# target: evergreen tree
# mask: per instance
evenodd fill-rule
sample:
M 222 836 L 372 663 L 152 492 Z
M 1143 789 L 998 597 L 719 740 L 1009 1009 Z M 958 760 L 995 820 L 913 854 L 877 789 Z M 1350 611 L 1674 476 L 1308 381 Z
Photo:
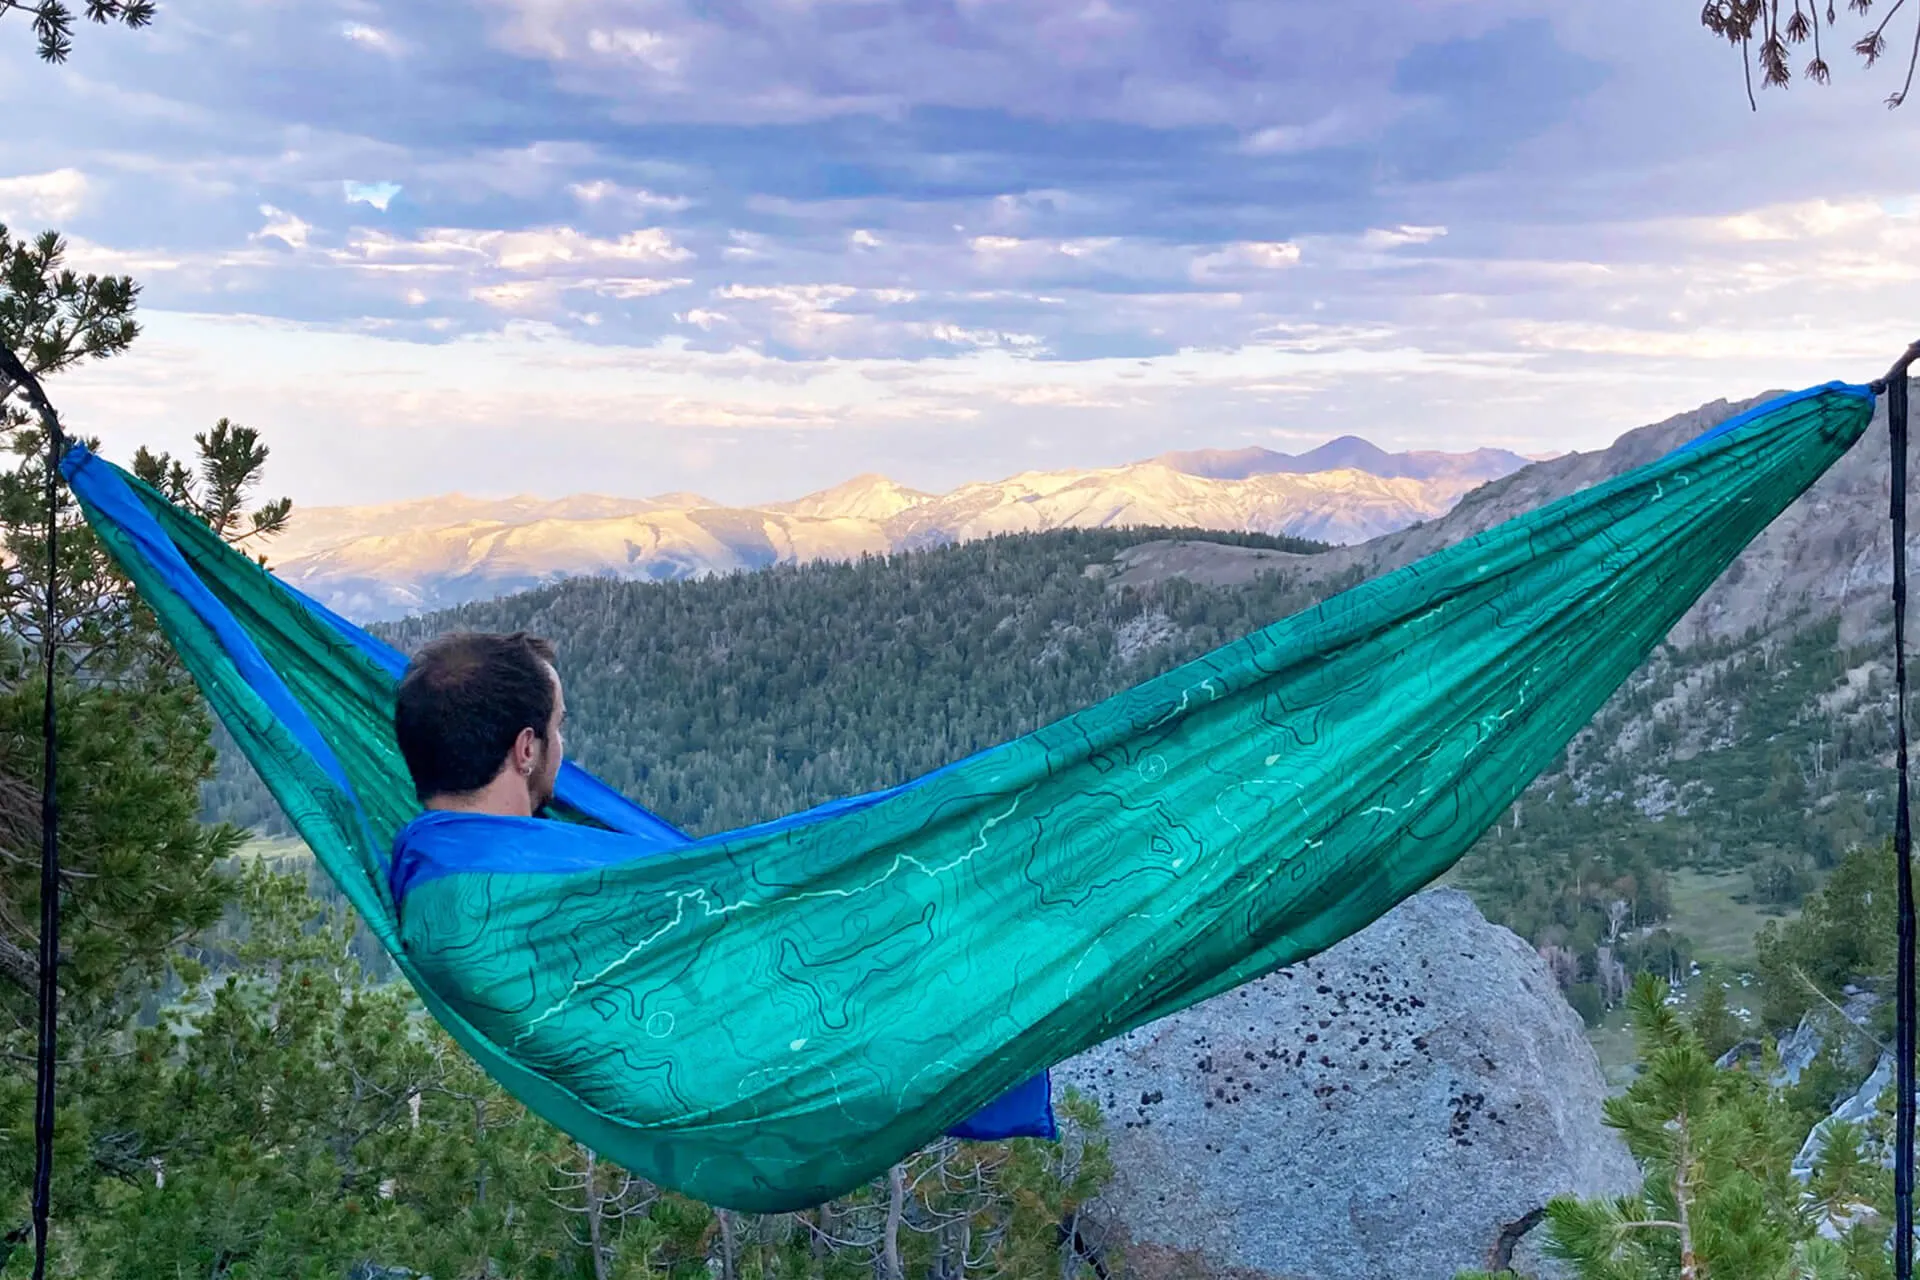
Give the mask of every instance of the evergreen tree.
M 1096 1108 L 1076 1095 L 1062 1099 L 1063 1142 L 937 1143 L 873 1186 L 803 1214 L 726 1214 L 639 1181 L 536 1119 L 478 1069 L 422 1011 L 405 985 L 380 982 L 355 959 L 351 913 L 309 897 L 304 873 L 262 859 L 237 863 L 233 907 L 178 963 L 187 986 L 149 1025 L 126 1029 L 119 1053 L 90 1059 L 86 1084 L 63 1119 L 63 1140 L 101 1154 L 66 1171 L 61 1261 L 69 1273 L 118 1280 L 158 1275 L 325 1278 L 364 1274 L 588 1280 L 667 1275 L 868 1280 L 877 1273 L 959 1280 L 970 1274 L 1066 1276 L 1112 1266 L 1119 1254 L 1081 1213 L 1113 1172 Z
M 1810 1009 L 1825 1009 L 1846 999 L 1845 987 L 1890 989 L 1896 941 L 1894 857 L 1889 843 L 1855 851 L 1843 860 L 1822 887 L 1805 901 L 1801 915 L 1790 922 L 1768 922 L 1755 940 L 1764 1018 L 1776 1029 L 1788 1028 Z
M 1699 1039 L 1706 1055 L 1715 1061 L 1735 1045 L 1740 1038 L 1741 1026 L 1729 1006 L 1726 989 L 1717 982 L 1706 980 L 1700 1002 L 1692 1015 L 1692 1031 Z
M 1643 976 L 1629 998 L 1641 1054 L 1641 1073 L 1627 1093 L 1605 1103 L 1606 1123 L 1620 1133 L 1646 1176 L 1640 1194 L 1602 1200 L 1555 1199 L 1548 1205 L 1546 1250 L 1581 1280 L 1878 1280 L 1886 1274 L 1888 1178 L 1867 1156 L 1856 1129 L 1835 1125 L 1828 1133 L 1807 1184 L 1794 1177 L 1791 1165 L 1805 1138 L 1808 1122 L 1767 1083 L 1767 1073 L 1717 1069 L 1702 1038 L 1666 1003 L 1666 985 Z
M 119 1161 L 111 1143 L 89 1140 L 82 1118 L 85 1085 L 95 1066 L 125 1051 L 120 1031 L 164 979 L 179 943 L 218 918 L 228 893 L 214 868 L 244 837 L 236 828 L 201 826 L 197 791 L 214 764 L 204 706 L 147 614 L 109 563 L 63 489 L 56 490 L 61 557 L 50 567 L 46 555 L 46 435 L 25 401 L 27 388 L 0 377 L 0 434 L 15 463 L 0 479 L 0 787 L 0 1010 L 0 1177 L 19 1195 L 32 1165 L 34 1032 L 38 980 L 39 850 L 44 642 L 49 633 L 46 585 L 51 571 L 58 584 L 59 647 L 55 694 L 60 726 L 62 948 L 59 963 L 62 1063 L 57 1092 L 71 1104 L 62 1110 L 60 1204 L 68 1206 L 92 1166 Z M 126 277 L 81 276 L 65 268 L 58 235 L 16 241 L 0 227 L 0 341 L 36 380 L 49 381 L 83 361 L 115 356 L 134 341 L 137 289 Z M 286 503 L 271 503 L 242 518 L 266 455 L 255 433 L 225 423 L 199 438 L 195 471 L 144 453 L 138 464 L 225 533 L 272 532 L 286 518 Z

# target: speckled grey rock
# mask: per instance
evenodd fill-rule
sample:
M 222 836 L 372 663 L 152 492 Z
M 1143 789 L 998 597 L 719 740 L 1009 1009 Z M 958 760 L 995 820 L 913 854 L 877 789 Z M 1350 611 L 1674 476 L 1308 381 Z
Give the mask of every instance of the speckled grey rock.
M 1639 1186 L 1639 1174 L 1619 1138 L 1602 1124 L 1603 1079 L 1578 1017 L 1561 998 L 1539 956 L 1511 931 L 1489 924 L 1464 894 L 1441 889 L 1417 895 L 1361 933 L 1318 957 L 1114 1040 L 1055 1069 L 1055 1081 L 1099 1099 L 1119 1172 L 1097 1211 L 1148 1255 L 1202 1259 L 1204 1273 L 1334 1280 L 1451 1280 L 1459 1269 L 1484 1266 L 1501 1230 L 1559 1193 L 1618 1194 Z

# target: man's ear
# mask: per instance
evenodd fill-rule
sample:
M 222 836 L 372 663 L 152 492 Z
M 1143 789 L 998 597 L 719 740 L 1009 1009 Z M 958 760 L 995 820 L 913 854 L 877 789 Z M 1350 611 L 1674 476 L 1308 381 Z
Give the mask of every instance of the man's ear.
M 539 738 L 531 728 L 524 728 L 516 738 L 512 755 L 512 767 L 515 773 L 524 778 L 529 777 L 538 763 L 540 742 Z

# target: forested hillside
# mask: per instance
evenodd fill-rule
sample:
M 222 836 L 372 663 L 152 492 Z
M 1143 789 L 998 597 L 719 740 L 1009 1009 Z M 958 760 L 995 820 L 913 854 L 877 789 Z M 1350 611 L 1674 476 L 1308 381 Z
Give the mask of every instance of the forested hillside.
M 555 640 L 569 691 L 569 753 L 611 784 L 690 831 L 721 831 L 913 777 L 1050 721 L 1303 606 L 1315 595 L 1284 570 L 1237 591 L 1173 580 L 1141 590 L 1110 590 L 1100 573 L 1119 549 L 1180 534 L 1164 530 L 1063 530 L 1003 537 L 845 564 L 791 566 L 704 580 L 645 585 L 593 578 L 376 628 L 404 650 L 448 629 L 534 630 Z M 232 755 L 208 794 L 211 814 L 264 830 L 280 831 L 271 801 Z M 1258 534 L 1191 534 L 1211 542 L 1311 555 L 1319 544 Z
M 1892 804 L 1890 679 L 1880 665 L 1884 641 L 1845 645 L 1831 616 L 1763 637 L 1659 651 L 1594 720 L 1552 772 L 1540 779 L 1462 863 L 1456 875 L 1488 915 L 1543 946 L 1575 1006 L 1591 1019 L 1622 1000 L 1634 971 L 1674 981 L 1685 974 L 1701 940 L 1664 927 L 1675 913 L 1676 875 L 1710 887 L 1718 902 L 1699 904 L 1704 914 L 1744 907 L 1763 916 L 1791 909 L 1852 851 L 1880 845 L 1890 828 Z M 1751 941 L 1751 925 L 1733 944 L 1737 952 Z

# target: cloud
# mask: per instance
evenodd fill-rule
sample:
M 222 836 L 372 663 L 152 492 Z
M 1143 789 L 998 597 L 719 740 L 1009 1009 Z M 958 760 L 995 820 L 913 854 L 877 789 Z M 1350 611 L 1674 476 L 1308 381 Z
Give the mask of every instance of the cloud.
M 295 215 L 285 212 L 270 205 L 259 206 L 259 213 L 270 221 L 253 234 L 255 240 L 277 239 L 293 250 L 306 248 L 312 226 Z
M 682 262 L 694 256 L 661 228 L 633 230 L 615 239 L 596 238 L 564 225 L 519 231 L 434 228 L 408 239 L 381 232 L 365 232 L 337 257 L 342 261 L 391 268 L 436 268 L 451 264 L 483 265 L 514 272 L 618 262 Z
M 731 284 L 714 291 L 716 300 L 738 304 L 730 314 L 736 319 L 742 309 L 765 316 L 767 328 L 784 342 L 803 349 L 821 349 L 846 340 L 865 322 L 862 316 L 839 309 L 841 304 L 860 296 L 859 288 L 837 284 L 788 284 L 764 286 Z
M 172 273 L 180 271 L 189 264 L 183 256 L 164 253 L 114 249 L 98 245 L 83 239 L 69 239 L 65 265 L 79 272 L 106 275 L 130 274 L 145 280 L 157 273 Z
M 1025 352 L 1040 349 L 1041 341 L 1035 334 L 1007 333 L 990 329 L 972 329 L 949 323 L 936 323 L 931 325 L 915 327 L 937 342 L 954 346 L 984 348 L 1005 347 Z
M 1298 331 L 1287 346 L 1258 343 L 1142 361 L 1112 358 L 1057 362 L 957 332 L 946 353 L 909 362 L 855 358 L 795 362 L 731 346 L 703 352 L 670 342 L 611 348 L 535 323 L 436 345 L 263 321 L 154 312 L 143 348 L 68 378 L 65 393 L 75 423 L 104 435 L 110 457 L 141 443 L 177 448 L 196 424 L 221 413 L 268 426 L 276 457 L 268 482 L 304 503 L 364 501 L 458 488 L 482 492 L 606 490 L 609 476 L 645 475 L 648 488 L 699 487 L 724 501 L 772 500 L 843 479 L 863 463 L 922 488 L 941 488 L 1030 466 L 1119 464 L 1176 446 L 1281 440 L 1310 443 L 1359 427 L 1387 446 L 1461 447 L 1497 443 L 1590 447 L 1696 387 L 1665 378 L 1623 384 L 1611 370 L 1420 350 L 1389 331 Z M 1711 356 L 1739 360 L 1755 387 L 1820 365 L 1759 342 Z M 718 470 L 695 473 L 670 460 L 679 446 L 699 439 L 717 445 Z M 1551 410 L 1557 430 L 1551 442 L 1525 434 L 1528 417 Z M 718 443 L 711 432 L 754 431 L 755 442 Z M 502 292 L 492 303 L 511 315 L 529 299 Z M 1386 421 L 1420 424 L 1413 439 L 1381 430 Z M 956 455 L 953 430 L 975 446 Z M 1668 358 L 1693 360 L 1678 343 Z
M 597 239 L 564 227 L 551 230 L 485 233 L 475 241 L 493 253 L 498 264 L 507 270 L 524 270 L 553 264 L 612 261 L 681 262 L 693 257 L 690 251 L 676 244 L 668 233 L 655 227 L 629 232 L 614 240 Z
M 1372 104 L 1391 97 L 1394 68 L 1413 47 L 1470 35 L 1537 6 L 1505 0 L 1470 7 L 1362 0 L 1334 12 L 1303 3 L 1230 0 L 1204 6 L 1076 0 L 984 0 L 962 5 L 868 5 L 796 4 L 786 0 L 737 0 L 722 11 L 688 0 L 577 0 L 495 0 L 492 36 L 501 49 L 549 62 L 569 90 L 601 96 L 632 108 L 635 117 L 749 123 L 898 113 L 918 108 L 992 111 L 1016 101 L 1036 120 L 1104 119 L 1162 127 L 1221 125 L 1258 140 L 1255 151 L 1288 150 L 1291 139 L 1342 138 L 1344 126 L 1322 124 L 1331 90 L 1342 90 L 1345 112 L 1363 120 L 1377 118 Z
M 1705 228 L 1710 238 L 1740 243 L 1798 243 L 1832 237 L 1845 232 L 1867 230 L 1889 219 L 1910 216 L 1898 203 L 1838 202 L 1821 199 L 1778 205 L 1714 220 Z
M 1122 243 L 1120 238 L 1111 236 L 1066 238 L 1021 237 L 998 234 L 973 236 L 967 243 L 982 264 L 997 272 L 1009 270 L 1028 270 L 1042 273 L 1096 266 L 1095 260 Z
M 89 187 L 87 176 L 76 168 L 63 168 L 47 172 L 0 179 L 0 218 L 46 222 L 63 222 L 75 216 L 86 203 Z
M 729 262 L 743 262 L 770 257 L 771 241 L 767 236 L 743 230 L 733 230 L 728 233 L 728 243 L 722 250 L 722 257 Z
M 662 279 L 635 277 L 592 279 L 581 281 L 579 286 L 611 298 L 627 300 L 650 297 L 672 290 L 685 287 L 694 282 L 689 278 Z
M 1228 255 L 1257 267 L 1275 269 L 1295 266 L 1302 260 L 1299 245 L 1287 242 L 1244 242 L 1233 246 L 1227 251 Z
M 1268 272 L 1297 267 L 1303 258 L 1300 246 L 1291 242 L 1268 242 L 1251 241 L 1232 244 L 1200 254 L 1193 259 L 1191 273 L 1193 279 L 1202 281 L 1244 274 L 1249 271 Z
M 1368 230 L 1361 239 L 1364 246 L 1373 249 L 1388 249 L 1430 243 L 1448 234 L 1444 226 L 1402 226 L 1392 228 L 1373 228 Z
M 1279 156 L 1304 154 L 1336 146 L 1360 143 L 1384 121 L 1363 122 L 1352 109 L 1332 111 L 1299 123 L 1281 123 L 1254 130 L 1241 141 L 1239 149 L 1253 156 Z M 1397 115 L 1402 108 L 1392 103 L 1383 103 L 1376 109 L 1379 115 Z
M 388 32 L 367 24 L 356 22 L 348 22 L 341 25 L 340 33 L 344 38 L 356 44 L 389 55 L 399 53 L 399 45 Z
M 398 183 L 384 181 L 371 183 L 365 183 L 348 180 L 343 183 L 345 198 L 348 203 L 364 203 L 383 212 L 387 211 L 393 198 L 400 194 L 403 189 Z
M 567 190 L 583 204 L 638 211 L 657 210 L 670 213 L 681 212 L 691 207 L 694 202 L 688 197 L 676 195 L 663 195 L 643 188 L 629 187 L 604 179 L 597 179 L 593 181 L 569 184 Z
M 638 28 L 625 27 L 612 30 L 594 28 L 587 33 L 586 48 L 593 53 L 622 60 L 635 61 L 656 72 L 666 75 L 672 75 L 680 66 L 679 42 L 659 32 Z
M 321 368 L 373 361 L 386 410 L 503 433 L 525 406 L 470 361 L 564 361 L 532 382 L 556 422 L 576 423 L 570 395 L 677 458 L 665 432 L 767 431 L 740 483 L 760 473 L 788 494 L 797 467 L 986 474 L 1009 460 L 1074 463 L 1300 435 L 1299 444 L 1348 430 L 1412 446 L 1506 442 L 1530 451 L 1599 444 L 1610 432 L 1721 395 L 1804 376 L 1872 376 L 1866 355 L 1909 315 L 1920 187 L 1883 157 L 1920 144 L 1920 117 L 1877 109 L 1880 74 L 1770 97 L 1758 122 L 1693 15 L 1642 1 L 1629 20 L 1541 0 L 416 0 L 408 5 L 261 5 L 256 0 L 204 0 L 193 24 L 52 75 L 0 76 L 0 117 L 61 120 L 59 137 L 0 136 L 0 216 L 61 227 L 73 262 L 136 275 L 159 344 L 190 365 L 203 357 L 203 396 L 166 402 L 182 413 L 256 404 L 287 456 L 319 457 L 329 430 L 300 400 L 306 352 Z M 344 485 L 453 483 L 446 469 L 314 471 Z M 516 472 L 565 486 L 562 463 L 520 456 Z M 449 466 L 479 483 L 491 464 L 462 450 Z M 224 345 L 256 353 L 260 368 L 234 370 Z M 629 449 L 615 427 L 591 427 L 608 449 Z
M 522 280 L 475 287 L 469 291 L 472 297 L 490 307 L 510 311 L 528 310 L 552 305 L 557 298 L 559 290 L 553 282 L 536 280 L 530 281 Z

